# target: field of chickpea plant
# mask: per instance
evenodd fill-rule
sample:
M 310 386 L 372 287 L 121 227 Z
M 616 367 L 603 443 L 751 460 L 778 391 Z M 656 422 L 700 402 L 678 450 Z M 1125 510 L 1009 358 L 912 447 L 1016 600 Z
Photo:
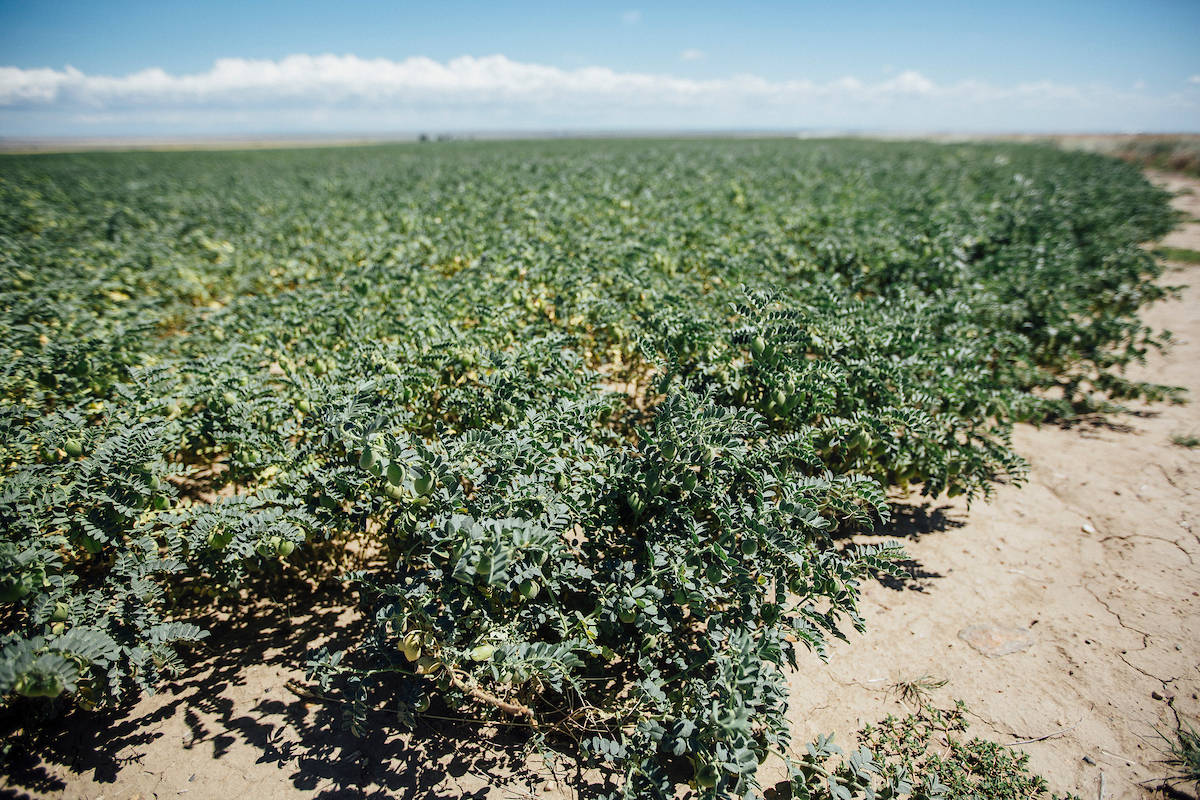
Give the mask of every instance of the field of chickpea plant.
M 7 747 L 49 720 L 116 708 L 189 668 L 190 649 L 209 635 L 196 621 L 213 605 L 278 600 L 298 584 L 353 587 L 364 613 L 347 646 L 307 653 L 309 690 L 342 703 L 344 725 L 358 735 L 381 722 L 412 727 L 428 712 L 504 721 L 530 743 L 600 768 L 618 795 L 671 798 L 682 783 L 709 797 L 756 794 L 761 760 L 785 753 L 795 797 L 960 796 L 910 759 L 791 742 L 785 669 L 819 661 L 832 639 L 854 638 L 863 582 L 902 570 L 900 544 L 851 545 L 847 537 L 888 520 L 890 490 L 986 498 L 997 482 L 1021 483 L 1028 467 L 1010 440 L 1015 422 L 1118 412 L 1126 402 L 1180 400 L 1179 389 L 1131 380 L 1124 370 L 1162 343 L 1138 315 L 1171 291 L 1157 282 L 1163 267 L 1140 244 L 1160 239 L 1176 225 L 1168 194 L 1116 159 L 1040 146 L 801 140 L 423 143 L 288 151 L 0 156 L 0 691 Z

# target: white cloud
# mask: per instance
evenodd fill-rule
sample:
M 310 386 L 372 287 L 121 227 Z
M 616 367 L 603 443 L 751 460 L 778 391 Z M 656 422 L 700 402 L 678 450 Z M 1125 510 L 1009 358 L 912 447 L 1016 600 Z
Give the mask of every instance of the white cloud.
M 680 52 L 680 59 L 684 61 L 696 61 L 704 59 L 706 55 L 704 51 L 697 49 L 688 49 Z
M 636 25 L 641 21 L 642 13 L 640 10 L 628 10 L 621 13 L 620 17 L 622 22 L 627 25 Z
M 109 135 L 267 131 L 325 132 L 445 130 L 825 128 L 871 130 L 1043 130 L 1200 129 L 1200 93 L 1193 89 L 1159 97 L 1096 86 L 1072 86 L 1047 81 L 1004 86 L 974 80 L 940 85 L 911 69 L 873 83 L 849 77 L 823 83 L 806 80 L 771 81 L 751 74 L 704 80 L 590 67 L 571 70 L 511 60 L 502 55 L 457 58 L 445 63 L 418 56 L 399 61 L 344 56 L 299 54 L 277 60 L 220 59 L 206 72 L 174 76 L 156 67 L 121 77 L 86 74 L 69 66 L 61 70 L 0 67 L 0 135 Z
M 1190 76 L 1187 80 L 1187 83 L 1192 84 L 1200 84 L 1200 74 Z
M 934 95 L 939 89 L 933 83 L 915 71 L 909 70 L 877 86 L 878 90 L 887 94 Z
M 1136 90 L 1140 90 L 1144 89 L 1146 85 L 1144 81 L 1140 80 L 1134 82 L 1133 87 Z

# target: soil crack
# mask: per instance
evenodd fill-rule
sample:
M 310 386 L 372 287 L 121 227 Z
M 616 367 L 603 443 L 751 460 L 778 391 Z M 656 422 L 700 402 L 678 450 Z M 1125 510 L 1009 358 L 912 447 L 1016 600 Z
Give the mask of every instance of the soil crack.
M 1142 649 L 1146 649 L 1151 634 L 1134 627 L 1126 623 L 1121 616 L 1120 612 L 1116 611 L 1089 586 L 1085 582 L 1079 585 L 1092 596 L 1095 601 L 1105 608 L 1110 614 L 1116 618 L 1120 626 L 1143 637 Z

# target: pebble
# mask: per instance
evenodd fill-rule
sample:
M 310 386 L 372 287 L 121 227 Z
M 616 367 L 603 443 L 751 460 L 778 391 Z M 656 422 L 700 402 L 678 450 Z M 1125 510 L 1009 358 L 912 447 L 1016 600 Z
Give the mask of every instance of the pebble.
M 1095 527 L 1090 523 L 1084 523 L 1081 528 L 1083 532 L 1090 534 L 1096 533 Z
M 1009 628 L 986 624 L 973 624 L 959 631 L 958 637 L 964 640 L 974 649 L 987 657 L 998 657 L 1025 650 L 1034 644 L 1034 639 L 1028 630 L 1021 628 Z

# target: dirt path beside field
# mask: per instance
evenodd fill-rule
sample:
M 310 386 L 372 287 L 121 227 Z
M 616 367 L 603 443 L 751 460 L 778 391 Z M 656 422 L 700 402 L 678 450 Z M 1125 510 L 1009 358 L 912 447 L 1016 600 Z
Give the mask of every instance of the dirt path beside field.
M 911 498 L 912 506 L 884 538 L 901 537 L 910 554 L 913 579 L 867 586 L 862 607 L 868 632 L 834 648 L 828 665 L 801 653 L 802 669 L 792 677 L 791 717 L 798 744 L 832 730 L 843 745 L 860 725 L 906 711 L 891 685 L 927 675 L 949 681 L 932 698 L 943 706 L 961 698 L 973 712 L 971 732 L 1003 743 L 1049 737 L 1024 745 L 1033 770 L 1047 776 L 1054 790 L 1096 799 L 1104 775 L 1105 799 L 1146 798 L 1165 774 L 1157 731 L 1170 732 L 1179 720 L 1200 726 L 1200 450 L 1174 445 L 1173 434 L 1200 434 L 1200 267 L 1175 265 L 1165 282 L 1191 285 L 1181 300 L 1162 303 L 1148 312 L 1149 324 L 1174 331 L 1178 344 L 1168 355 L 1153 354 L 1136 377 L 1186 387 L 1195 401 L 1187 406 L 1156 405 L 1106 424 L 1018 429 L 1014 445 L 1033 465 L 1025 487 L 999 486 L 991 504 Z M 77 715 L 46 739 L 39 758 L 14 753 L 0 778 L 0 797 L 55 797 L 103 800 L 284 798 L 575 797 L 565 781 L 574 770 L 532 763 L 526 769 L 520 746 L 499 746 L 480 730 L 434 719 L 415 736 L 378 728 L 360 740 L 341 732 L 340 707 L 292 692 L 310 646 L 339 638 L 354 622 L 335 597 L 296 598 L 291 609 L 273 605 L 247 610 L 215 626 L 195 670 L 120 717 Z M 1029 648 L 991 659 L 974 650 L 958 633 L 976 623 L 1023 629 L 1033 641 Z M 1175 201 L 1194 219 L 1200 218 L 1200 181 L 1154 175 L 1175 191 L 1189 186 L 1198 192 Z M 1169 236 L 1165 244 L 1200 251 L 1200 223 Z

